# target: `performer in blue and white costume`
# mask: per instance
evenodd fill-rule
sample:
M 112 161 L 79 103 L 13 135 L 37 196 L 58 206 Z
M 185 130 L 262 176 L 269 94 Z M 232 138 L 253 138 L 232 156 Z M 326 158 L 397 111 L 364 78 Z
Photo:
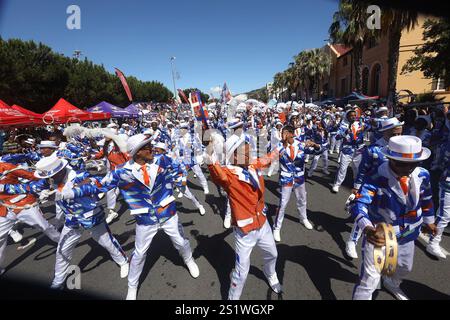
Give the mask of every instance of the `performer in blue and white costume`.
M 404 123 L 399 121 L 398 119 L 394 117 L 380 122 L 379 133 L 383 136 L 373 144 L 364 149 L 361 163 L 358 169 L 357 177 L 354 183 L 354 187 L 352 192 L 355 196 L 362 185 L 365 178 L 376 172 L 381 164 L 389 160 L 382 154 L 382 149 L 387 146 L 391 137 L 402 135 L 402 127 Z M 361 235 L 361 230 L 356 223 L 354 224 L 348 240 L 346 244 L 346 252 L 348 256 L 354 259 L 358 258 L 356 250 L 356 245 Z
M 450 221 L 450 138 L 447 136 L 447 143 L 440 149 L 443 154 L 441 158 L 444 161 L 441 161 L 443 171 L 439 185 L 439 195 L 440 197 L 439 208 L 436 221 L 437 228 L 437 232 L 435 236 L 430 238 L 430 241 L 426 249 L 429 253 L 437 257 L 446 259 L 446 256 L 440 246 L 443 231 L 447 226 Z
M 68 161 L 55 155 L 41 159 L 36 165 L 35 177 L 43 179 L 35 182 L 17 185 L 0 185 L 0 189 L 5 193 L 10 194 L 22 194 L 31 193 L 38 195 L 47 190 L 57 190 L 55 200 L 57 204 L 63 211 L 65 215 L 65 224 L 61 232 L 56 254 L 55 275 L 52 284 L 52 288 L 57 289 L 62 289 L 72 257 L 73 251 L 81 237 L 84 230 L 88 230 L 93 238 L 110 253 L 111 257 L 121 268 L 120 274 L 123 279 L 128 276 L 128 260 L 126 255 L 118 242 L 114 237 L 105 222 L 104 209 L 99 203 L 99 198 L 95 195 L 86 195 L 75 200 L 63 199 L 62 194 L 69 192 L 76 186 L 82 184 L 93 186 L 98 180 L 89 177 L 88 173 L 81 173 L 77 174 L 72 168 L 68 166 Z
M 321 152 L 321 146 L 311 141 L 302 143 L 294 138 L 294 127 L 290 126 L 285 126 L 282 130 L 282 142 L 278 145 L 277 150 L 279 152 L 280 174 L 279 183 L 281 187 L 281 196 L 279 208 L 276 217 L 273 228 L 274 237 L 277 242 L 281 241 L 281 229 L 285 211 L 293 190 L 297 198 L 297 208 L 299 212 L 301 223 L 310 231 L 313 227 L 307 218 L 307 213 L 306 208 L 307 202 L 304 173 L 305 163 L 305 154 L 316 154 Z
M 318 163 L 321 157 L 323 159 L 323 163 L 322 172 L 327 175 L 331 173 L 328 170 L 329 161 L 328 160 L 328 154 L 329 142 L 328 135 L 326 131 L 322 126 L 315 131 L 313 135 L 313 141 L 321 146 L 321 153 L 315 155 L 312 163 L 310 168 L 308 172 L 308 177 L 312 177 L 313 173 L 317 167 Z
M 174 183 L 181 187 L 182 176 L 187 174 L 181 166 L 165 155 L 153 155 L 151 140 L 142 133 L 129 138 L 127 143 L 128 153 L 133 159 L 108 174 L 101 182 L 102 187 L 90 185 L 82 185 L 63 196 L 68 198 L 79 197 L 106 192 L 111 189 L 118 188 L 130 208 L 131 214 L 135 216 L 136 226 L 135 249 L 130 260 L 130 270 L 128 278 L 128 289 L 127 300 L 135 300 L 137 296 L 137 290 L 139 283 L 139 278 L 142 272 L 148 250 L 155 235 L 161 229 L 171 238 L 172 242 L 183 258 L 192 277 L 197 278 L 199 274 L 199 269 L 192 256 L 192 252 L 189 242 L 184 235 L 183 229 L 176 212 L 176 203 L 173 194 Z
M 374 259 L 374 246 L 381 246 L 385 244 L 384 234 L 378 224 L 382 222 L 392 225 L 396 234 L 398 245 L 398 251 L 397 268 L 392 277 L 383 277 L 384 287 L 399 300 L 408 300 L 406 294 L 400 289 L 399 285 L 412 269 L 415 245 L 414 241 L 418 238 L 422 226 L 425 231 L 436 235 L 436 230 L 430 178 L 428 171 L 418 166 L 420 162 L 426 160 L 431 154 L 430 150 L 422 147 L 421 139 L 413 136 L 397 136 L 391 138 L 387 147 L 382 152 L 390 161 L 381 164 L 377 171 L 367 178 L 363 183 L 350 210 L 352 216 L 364 233 L 364 237 L 362 249 L 363 259 L 359 281 L 353 292 L 353 299 L 362 300 L 370 300 L 380 281 L 381 276 L 375 268 Z
M 339 192 L 339 188 L 346 177 L 348 166 L 352 164 L 355 179 L 356 177 L 356 173 L 362 159 L 362 153 L 365 146 L 364 141 L 364 133 L 370 129 L 370 125 L 363 123 L 361 119 L 357 122 L 356 117 L 356 112 L 353 110 L 349 110 L 346 115 L 347 122 L 342 122 L 338 132 L 337 137 L 342 137 L 343 139 L 341 153 L 341 159 L 339 167 L 332 190 L 335 193 Z

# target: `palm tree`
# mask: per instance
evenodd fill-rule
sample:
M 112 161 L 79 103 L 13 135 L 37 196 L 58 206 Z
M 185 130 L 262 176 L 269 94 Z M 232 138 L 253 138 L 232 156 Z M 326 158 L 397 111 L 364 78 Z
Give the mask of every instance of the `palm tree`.
M 367 26 L 367 21 L 368 15 L 366 11 L 368 5 L 358 0 L 341 0 L 339 6 L 339 10 L 333 14 L 333 21 L 329 29 L 330 40 L 334 43 L 340 43 L 352 48 L 353 52 L 353 66 L 355 70 L 355 86 L 357 91 L 361 91 L 362 85 L 362 57 L 364 44 L 371 39 L 379 38 L 380 34 L 377 30 L 370 30 Z
M 409 10 L 405 8 L 399 9 L 395 9 L 387 7 L 385 8 L 382 7 L 381 26 L 382 33 L 388 36 L 389 41 L 388 58 L 388 104 L 393 103 L 395 98 L 396 90 L 397 73 L 398 69 L 399 54 L 400 42 L 403 29 L 409 31 L 418 25 L 418 13 L 415 11 Z
M 308 98 L 313 97 L 316 93 L 318 98 L 320 94 L 320 81 L 324 76 L 329 74 L 331 66 L 331 58 L 327 53 L 320 49 L 313 49 L 311 50 L 303 51 L 298 54 L 295 58 L 297 67 L 301 76 L 299 77 L 300 81 L 305 87 L 305 88 L 308 93 Z

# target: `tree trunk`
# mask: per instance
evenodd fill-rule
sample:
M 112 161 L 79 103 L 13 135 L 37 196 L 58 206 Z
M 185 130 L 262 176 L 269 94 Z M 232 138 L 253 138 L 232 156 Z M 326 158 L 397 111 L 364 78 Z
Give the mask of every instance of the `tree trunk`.
M 390 114 L 392 115 L 392 111 L 395 103 L 396 87 L 397 76 L 399 55 L 399 51 L 401 35 L 401 29 L 397 28 L 392 28 L 389 32 L 389 41 L 388 64 L 388 100 L 387 105 L 389 109 Z
M 361 69 L 362 63 L 362 59 L 363 45 L 362 43 L 357 45 L 353 48 L 353 52 L 354 56 L 353 63 L 355 71 L 355 87 L 358 92 L 362 92 L 362 67 Z M 351 83 L 350 86 L 352 85 Z M 353 92 L 353 87 L 352 90 Z

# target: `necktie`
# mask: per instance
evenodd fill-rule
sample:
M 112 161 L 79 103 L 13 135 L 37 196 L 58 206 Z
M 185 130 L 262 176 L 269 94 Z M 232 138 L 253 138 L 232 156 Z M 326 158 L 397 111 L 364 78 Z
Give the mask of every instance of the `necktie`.
M 294 160 L 295 157 L 294 152 L 294 148 L 291 144 L 289 147 L 290 151 L 290 156 L 291 160 Z
M 399 178 L 400 185 L 405 195 L 407 195 L 409 190 L 408 182 L 409 178 L 407 176 L 403 176 Z
M 146 164 L 145 164 L 141 166 L 141 168 L 143 172 L 144 183 L 147 187 L 148 185 L 149 187 L 150 179 L 148 172 L 146 168 Z

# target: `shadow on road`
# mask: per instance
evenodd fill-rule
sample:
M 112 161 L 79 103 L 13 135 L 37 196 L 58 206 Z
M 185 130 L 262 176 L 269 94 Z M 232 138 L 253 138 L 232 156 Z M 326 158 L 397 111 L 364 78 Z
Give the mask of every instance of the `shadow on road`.
M 337 300 L 336 296 L 332 290 L 331 285 L 331 279 L 352 283 L 356 283 L 358 280 L 357 270 L 354 273 L 345 269 L 342 265 L 355 269 L 357 268 L 353 264 L 342 258 L 325 251 L 319 249 L 315 249 L 305 246 L 289 246 L 285 244 L 277 244 L 278 254 L 277 269 L 280 282 L 283 283 L 286 261 L 290 261 L 301 265 L 305 270 L 316 288 L 324 300 Z M 305 286 L 300 282 L 297 287 L 301 288 Z
M 234 250 L 224 239 L 233 232 L 231 228 L 222 233 L 210 236 L 201 234 L 198 230 L 191 230 L 191 235 L 196 239 L 197 243 L 193 252 L 193 257 L 196 259 L 201 256 L 205 258 L 213 268 L 217 274 L 220 284 L 220 290 L 222 299 L 228 299 L 228 292 L 230 284 L 230 275 L 234 266 L 235 256 Z

